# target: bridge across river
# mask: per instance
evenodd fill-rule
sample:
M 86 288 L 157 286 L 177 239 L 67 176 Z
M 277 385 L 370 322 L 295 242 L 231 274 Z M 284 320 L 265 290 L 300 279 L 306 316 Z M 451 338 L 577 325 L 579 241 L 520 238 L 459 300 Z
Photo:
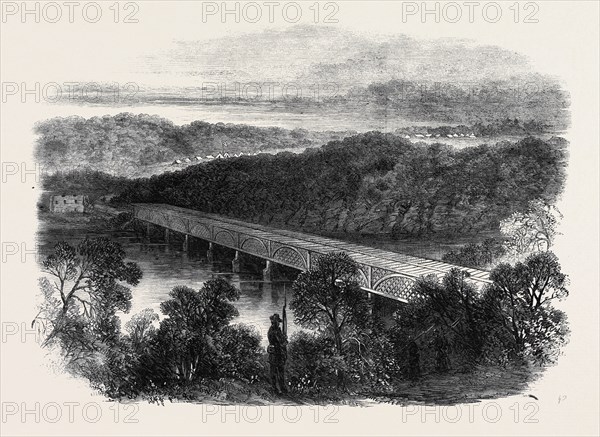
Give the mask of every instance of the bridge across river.
M 186 243 L 189 235 L 205 240 L 211 244 L 217 244 L 236 250 L 236 256 L 233 263 L 239 265 L 239 252 L 246 253 L 267 260 L 266 274 L 270 273 L 270 263 L 273 262 L 305 271 L 309 269 L 319 257 L 331 252 L 345 252 L 359 264 L 359 281 L 362 288 L 366 291 L 404 302 L 410 302 L 416 279 L 426 275 L 434 275 L 440 278 L 457 266 L 438 261 L 401 254 L 334 239 L 303 233 L 273 228 L 216 215 L 164 204 L 133 204 L 134 218 L 184 234 Z M 489 282 L 489 272 L 460 266 L 459 269 L 469 272 L 468 281 L 479 287 Z

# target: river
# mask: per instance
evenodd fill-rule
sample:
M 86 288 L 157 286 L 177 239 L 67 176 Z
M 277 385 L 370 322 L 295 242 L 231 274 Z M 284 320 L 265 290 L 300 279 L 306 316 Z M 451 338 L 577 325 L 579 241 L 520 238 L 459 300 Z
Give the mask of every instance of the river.
M 149 245 L 132 231 L 95 230 L 92 226 L 75 219 L 69 226 L 56 226 L 56 223 L 42 220 L 42 225 L 38 231 L 38 249 L 42 258 L 53 252 L 53 246 L 61 240 L 75 245 L 86 237 L 106 237 L 121 244 L 126 252 L 127 261 L 136 262 L 143 272 L 143 277 L 139 284 L 132 288 L 132 307 L 128 314 L 118 313 L 123 325 L 135 314 L 146 308 L 151 308 L 163 318 L 159 304 L 168 299 L 170 290 L 175 286 L 184 285 L 197 290 L 209 279 L 219 276 L 223 276 L 241 291 L 240 299 L 234 303 L 240 314 L 231 323 L 242 323 L 254 326 L 262 336 L 263 345 L 267 344 L 266 334 L 270 325 L 269 316 L 276 312 L 281 315 L 285 295 L 288 302 L 288 337 L 299 329 L 293 322 L 293 313 L 289 308 L 289 303 L 292 296 L 291 281 L 283 279 L 265 282 L 259 268 L 246 264 L 240 273 L 232 273 L 231 257 L 226 253 L 217 251 L 213 264 L 206 262 L 203 244 L 196 242 L 188 254 L 181 251 L 181 245 L 174 243 L 167 246 L 154 237 Z

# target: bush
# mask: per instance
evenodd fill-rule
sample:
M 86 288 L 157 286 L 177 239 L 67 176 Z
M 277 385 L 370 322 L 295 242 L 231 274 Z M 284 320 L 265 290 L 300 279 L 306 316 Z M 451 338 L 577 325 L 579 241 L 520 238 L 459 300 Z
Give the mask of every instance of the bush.
M 530 358 L 533 362 L 540 365 L 553 364 L 557 361 L 561 348 L 568 340 L 568 336 L 570 331 L 568 327 L 567 318 L 565 313 L 550 306 L 538 308 L 537 317 L 530 322 L 529 331 L 526 342 L 526 356 Z
M 349 379 L 355 383 L 366 384 L 372 388 L 390 387 L 392 379 L 399 374 L 398 364 L 394 350 L 394 346 L 389 337 L 388 333 L 381 330 L 377 330 L 368 335 L 363 339 L 352 339 L 347 343 L 346 348 L 345 360 L 349 369 Z
M 288 346 L 288 358 L 287 373 L 288 385 L 294 390 L 303 393 L 318 393 L 325 390 L 337 388 L 339 371 L 346 371 L 346 366 L 342 358 L 336 355 L 334 341 L 321 335 L 300 331 L 293 335 Z
M 251 383 L 259 380 L 264 373 L 263 357 L 264 351 L 261 345 L 261 337 L 256 328 L 247 325 L 239 324 L 224 327 L 221 332 L 218 341 L 218 347 L 219 353 L 217 361 L 217 371 L 220 376 L 240 379 Z

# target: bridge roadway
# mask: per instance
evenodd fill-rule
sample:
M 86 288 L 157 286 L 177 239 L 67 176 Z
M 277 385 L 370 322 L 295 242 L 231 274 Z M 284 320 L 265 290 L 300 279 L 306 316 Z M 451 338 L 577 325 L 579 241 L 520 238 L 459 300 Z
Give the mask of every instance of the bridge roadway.
M 453 268 L 457 267 L 469 273 L 468 281 L 479 287 L 489 282 L 489 272 L 480 270 L 462 267 L 434 260 L 416 257 L 329 238 L 249 223 L 222 216 L 164 204 L 133 204 L 134 216 L 138 220 L 156 225 L 184 234 L 187 246 L 187 235 L 205 240 L 212 244 L 217 244 L 236 250 L 235 262 L 239 262 L 239 252 L 250 254 L 267 260 L 266 274 L 270 269 L 270 262 L 278 263 L 304 271 L 310 269 L 319 256 L 332 252 L 346 251 L 359 265 L 359 283 L 365 291 L 408 303 L 414 295 L 414 284 L 417 279 L 426 275 L 434 275 L 441 278 Z

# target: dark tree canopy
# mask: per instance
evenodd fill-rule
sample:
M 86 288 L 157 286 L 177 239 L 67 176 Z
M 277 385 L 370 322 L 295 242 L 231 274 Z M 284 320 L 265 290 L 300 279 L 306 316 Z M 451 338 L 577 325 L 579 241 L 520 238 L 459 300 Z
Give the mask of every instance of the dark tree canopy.
M 563 327 L 564 315 L 550 306 L 550 302 L 565 298 L 568 294 L 567 286 L 568 282 L 567 276 L 561 272 L 561 268 L 557 258 L 552 252 L 541 252 L 530 256 L 523 262 L 519 262 L 512 266 L 508 264 L 502 264 L 498 266 L 491 272 L 490 277 L 493 283 L 486 291 L 486 297 L 489 306 L 493 307 L 494 312 L 502 322 L 505 329 L 513 338 L 518 353 L 522 353 L 528 345 L 546 343 L 550 345 L 560 340 L 565 336 Z M 536 353 L 544 358 L 547 348 L 540 348 Z
M 54 344 L 57 340 L 61 344 L 66 356 L 76 361 L 82 356 L 96 351 L 103 345 L 112 345 L 119 340 L 120 332 L 120 320 L 116 314 L 119 310 L 126 313 L 130 310 L 132 296 L 130 288 L 124 285 L 137 285 L 143 274 L 137 264 L 125 261 L 126 254 L 121 245 L 106 238 L 86 238 L 76 248 L 65 242 L 61 242 L 56 245 L 53 252 L 42 262 L 43 270 L 51 279 L 45 278 L 44 287 L 47 297 L 52 296 L 53 307 L 46 305 L 37 317 L 46 321 L 50 332 L 44 341 L 45 345 Z
M 301 154 L 281 153 L 277 155 L 262 155 L 220 160 L 189 167 L 181 171 L 131 181 L 114 201 L 118 203 L 139 202 L 169 203 L 177 206 L 226 215 L 248 221 L 303 229 L 310 232 L 341 232 L 371 234 L 390 234 L 395 237 L 440 233 L 475 233 L 485 230 L 497 230 L 500 222 L 515 212 L 527 210 L 530 201 L 539 199 L 548 204 L 553 204 L 563 189 L 566 161 L 566 141 L 558 139 L 545 140 L 529 137 L 514 143 L 509 142 L 458 149 L 442 144 L 415 144 L 392 134 L 369 132 L 329 143 L 319 149 L 309 149 Z
M 556 299 L 562 299 L 568 295 L 566 275 L 561 272 L 561 267 L 558 259 L 554 253 L 547 251 L 531 255 L 523 262 L 519 262 L 512 266 L 508 264 L 502 264 L 496 267 L 490 274 L 490 278 L 494 283 L 489 292 L 496 294 L 501 299 L 517 300 L 521 302 L 522 306 L 534 311 L 546 303 Z
M 339 354 L 343 354 L 343 344 L 347 335 L 355 330 L 363 330 L 369 325 L 370 305 L 365 291 L 361 289 L 357 281 L 358 269 L 356 262 L 346 253 L 330 253 L 317 259 L 314 269 L 301 273 L 293 284 L 294 296 L 290 306 L 294 312 L 295 320 L 300 326 L 329 332 L 335 342 L 336 347 Z
M 86 238 L 76 248 L 64 242 L 58 243 L 55 247 L 54 252 L 43 261 L 43 270 L 57 280 L 55 287 L 58 292 L 62 302 L 63 313 L 66 313 L 73 302 L 78 301 L 83 307 L 84 312 L 91 315 L 102 307 L 108 305 L 111 309 L 126 312 L 130 310 L 131 291 L 118 283 L 122 282 L 136 286 L 143 275 L 136 263 L 125 261 L 125 252 L 119 244 L 106 238 Z
M 206 282 L 199 292 L 185 286 L 176 286 L 170 293 L 170 299 L 161 304 L 161 309 L 167 318 L 161 321 L 157 337 L 156 355 L 154 361 L 161 364 L 166 375 L 185 382 L 189 382 L 204 374 L 210 373 L 215 366 L 215 361 L 218 355 L 216 343 L 221 332 L 238 313 L 232 302 L 239 298 L 239 291 L 223 278 L 218 278 Z

